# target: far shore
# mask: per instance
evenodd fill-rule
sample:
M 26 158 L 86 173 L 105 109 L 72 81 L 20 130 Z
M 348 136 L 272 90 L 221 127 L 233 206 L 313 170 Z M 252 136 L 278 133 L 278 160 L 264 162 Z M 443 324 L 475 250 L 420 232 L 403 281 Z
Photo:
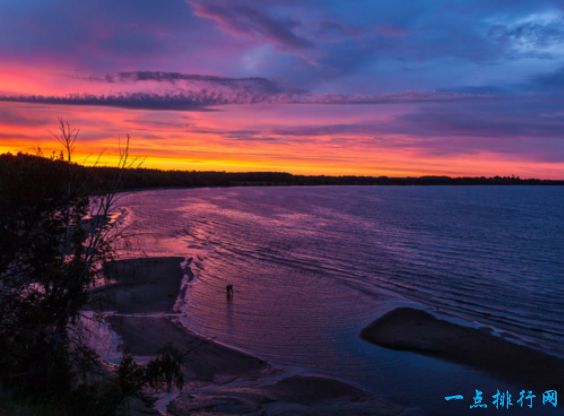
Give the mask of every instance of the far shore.
M 457 325 L 435 317 L 427 312 L 417 309 L 402 307 L 389 312 L 362 330 L 361 337 L 380 346 L 398 350 L 410 351 L 446 360 L 474 368 L 508 382 L 540 388 L 561 390 L 564 379 L 564 360 L 535 349 L 515 344 L 495 335 L 485 329 L 478 329 Z
M 488 176 L 449 176 L 445 175 L 395 176 L 376 176 L 353 174 L 330 175 L 324 174 L 297 174 L 277 171 L 247 172 L 168 170 L 137 168 L 120 169 L 116 167 L 92 166 L 72 164 L 71 169 L 88 179 L 91 184 L 90 193 L 108 192 L 108 184 L 116 184 L 116 177 L 120 178 L 119 185 L 109 191 L 130 192 L 147 190 L 188 188 L 250 186 L 517 186 L 564 186 L 564 178 L 558 179 L 522 178 L 515 176 L 503 176 L 492 174 Z M 25 153 L 11 154 L 0 154 L 0 166 L 4 166 L 9 170 L 11 165 L 18 163 L 44 169 L 63 162 Z

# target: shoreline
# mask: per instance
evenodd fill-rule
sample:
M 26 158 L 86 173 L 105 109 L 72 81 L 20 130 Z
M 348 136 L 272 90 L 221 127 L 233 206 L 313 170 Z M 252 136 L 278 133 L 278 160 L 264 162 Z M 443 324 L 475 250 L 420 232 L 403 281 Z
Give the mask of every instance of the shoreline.
M 115 261 L 105 269 L 106 277 L 110 279 L 111 283 L 94 291 L 92 309 L 100 311 L 114 311 L 105 320 L 123 342 L 121 349 L 130 353 L 140 360 L 153 356 L 165 344 L 169 342 L 189 357 L 183 366 L 186 381 L 185 389 L 164 404 L 167 415 L 182 416 L 202 412 L 221 415 L 267 415 L 271 414 L 328 415 L 359 414 L 407 416 L 421 414 L 416 409 L 410 409 L 388 402 L 346 382 L 325 376 L 298 374 L 290 374 L 287 370 L 276 368 L 265 361 L 246 353 L 195 334 L 180 324 L 177 319 L 181 315 L 173 309 L 181 290 L 185 270 L 180 266 L 186 259 L 179 257 L 150 257 Z

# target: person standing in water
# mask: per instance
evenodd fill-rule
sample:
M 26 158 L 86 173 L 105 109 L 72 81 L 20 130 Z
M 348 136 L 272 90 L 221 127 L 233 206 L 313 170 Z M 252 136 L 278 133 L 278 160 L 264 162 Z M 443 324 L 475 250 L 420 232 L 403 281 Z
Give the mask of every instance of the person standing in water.
M 228 284 L 227 286 L 226 284 L 226 295 L 228 299 L 232 299 L 230 298 L 232 297 L 234 292 L 233 291 L 233 286 L 232 284 Z

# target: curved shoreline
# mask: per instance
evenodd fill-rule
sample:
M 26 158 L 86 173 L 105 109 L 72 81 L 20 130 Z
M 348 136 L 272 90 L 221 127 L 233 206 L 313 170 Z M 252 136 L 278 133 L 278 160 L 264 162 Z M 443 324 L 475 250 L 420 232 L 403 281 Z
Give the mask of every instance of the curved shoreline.
M 564 360 L 532 348 L 512 343 L 485 330 L 461 326 L 438 318 L 427 312 L 413 308 L 401 307 L 388 312 L 361 331 L 362 338 L 380 346 L 396 350 L 409 351 L 446 360 L 474 368 L 508 382 L 519 383 L 534 387 L 561 389 L 564 378 Z
M 187 354 L 188 359 L 182 368 L 189 386 L 165 406 L 169 415 L 183 416 L 199 412 L 207 414 L 238 415 L 298 414 L 303 415 L 346 415 L 362 414 L 399 416 L 419 413 L 385 401 L 343 381 L 322 376 L 289 374 L 256 357 L 197 335 L 175 321 L 179 315 L 174 312 L 174 305 L 181 290 L 184 271 L 181 264 L 185 259 L 178 257 L 153 257 L 116 261 L 106 267 L 105 273 L 112 283 L 94 291 L 92 309 L 117 312 L 107 318 L 107 322 L 123 341 L 122 349 L 140 358 L 155 355 L 164 344 L 169 343 Z

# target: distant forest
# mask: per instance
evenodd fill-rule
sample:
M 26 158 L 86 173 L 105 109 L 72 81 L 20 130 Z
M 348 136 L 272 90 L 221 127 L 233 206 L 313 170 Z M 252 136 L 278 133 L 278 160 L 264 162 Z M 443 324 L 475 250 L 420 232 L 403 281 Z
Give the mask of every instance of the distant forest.
M 122 169 L 107 167 L 87 167 L 73 163 L 72 167 L 76 175 L 83 176 L 92 191 L 99 190 L 103 191 L 109 183 L 115 183 L 116 174 L 121 176 L 119 190 L 123 191 L 152 188 L 203 187 L 260 186 L 353 185 L 378 185 L 382 186 L 399 185 L 543 185 L 564 185 L 564 180 L 522 179 L 516 176 L 472 177 L 424 176 L 417 177 L 355 176 L 298 175 L 280 172 L 250 172 L 242 173 L 186 171 L 173 170 L 169 171 L 142 168 Z M 43 170 L 47 172 L 59 170 L 64 162 L 56 159 L 20 153 L 16 155 L 8 154 L 0 154 L 0 181 L 7 172 L 16 172 L 20 169 Z

